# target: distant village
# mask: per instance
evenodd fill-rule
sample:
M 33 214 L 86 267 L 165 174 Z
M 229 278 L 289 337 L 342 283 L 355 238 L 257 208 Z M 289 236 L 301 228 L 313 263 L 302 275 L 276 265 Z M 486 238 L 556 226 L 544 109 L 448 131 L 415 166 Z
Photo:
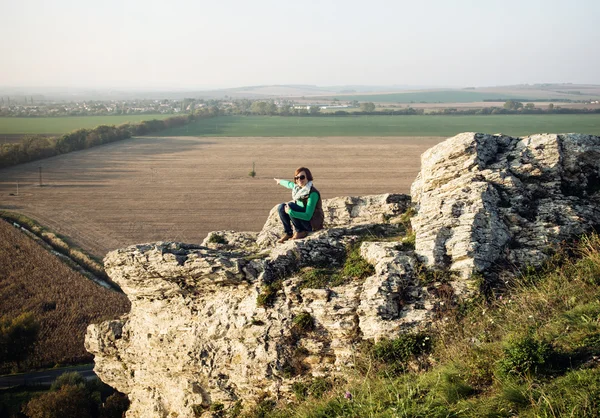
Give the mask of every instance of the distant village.
M 522 103 L 511 99 L 503 103 L 489 103 L 489 107 L 478 104 L 457 107 L 451 103 L 422 103 L 401 104 L 348 101 L 342 101 L 336 98 L 321 98 L 316 101 L 303 97 L 297 100 L 285 99 L 242 99 L 227 97 L 223 99 L 200 99 L 188 98 L 176 100 L 169 99 L 109 100 L 63 101 L 36 100 L 34 96 L 0 97 L 0 117 L 58 117 L 81 116 L 147 115 L 166 114 L 170 115 L 191 114 L 208 116 L 225 115 L 271 115 L 290 116 L 340 114 L 484 114 L 527 113 L 600 113 L 600 101 L 596 100 L 579 101 L 575 103 L 563 103 L 561 107 L 549 104 Z
M 59 102 L 36 100 L 33 96 L 16 98 L 6 97 L 0 97 L 0 116 L 25 117 L 80 116 L 95 116 L 141 114 L 172 114 L 191 113 L 206 108 L 218 109 L 221 113 L 256 113 L 257 107 L 278 112 L 282 109 L 289 110 L 303 110 L 309 112 L 311 108 L 324 109 L 346 109 L 360 106 L 358 101 L 342 103 L 335 99 L 329 102 L 317 103 L 296 103 L 290 100 L 255 100 L 243 99 L 233 100 L 229 99 L 221 100 L 213 99 L 209 100 L 195 99 L 171 100 L 167 99 L 159 100 L 96 100 L 65 102 Z

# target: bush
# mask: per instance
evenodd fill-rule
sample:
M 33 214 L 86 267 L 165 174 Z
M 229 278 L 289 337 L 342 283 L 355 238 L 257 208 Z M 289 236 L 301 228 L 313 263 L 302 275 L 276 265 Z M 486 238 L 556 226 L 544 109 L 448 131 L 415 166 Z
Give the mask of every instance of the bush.
M 53 383 L 50 388 L 51 391 L 58 391 L 63 387 L 68 385 L 80 387 L 86 387 L 86 382 L 82 376 L 78 372 L 74 371 L 75 372 L 68 372 L 64 373 L 57 378 Z
M 33 314 L 28 311 L 12 319 L 4 317 L 0 319 L 0 363 L 9 362 L 14 362 L 18 363 L 26 358 L 29 354 L 35 342 L 36 342 L 40 327 Z
M 499 361 L 499 369 L 501 373 L 506 375 L 511 374 L 522 376 L 531 372 L 536 373 L 544 366 L 549 358 L 551 351 L 550 347 L 546 342 L 539 341 L 529 334 L 523 337 L 518 337 L 510 339 L 504 349 L 504 358 Z
M 23 410 L 26 415 L 31 418 L 79 418 L 96 417 L 98 406 L 90 397 L 88 392 L 84 387 L 69 385 L 65 385 L 57 391 L 51 391 L 29 401 Z
M 391 340 L 384 339 L 371 346 L 367 350 L 367 354 L 374 364 L 375 370 L 384 375 L 391 376 L 397 376 L 405 372 L 408 361 L 415 358 L 423 353 L 430 351 L 432 347 L 431 338 L 425 334 L 406 334 Z
M 257 305 L 260 307 L 269 307 L 273 306 L 273 304 L 276 298 L 277 292 L 282 289 L 282 280 L 276 280 L 272 282 L 264 285 L 263 285 L 261 289 L 261 293 L 257 297 Z
M 115 392 L 107 398 L 102 407 L 100 413 L 100 418 L 122 418 L 129 407 L 130 403 L 128 397 L 124 394 L 119 392 Z
M 222 244 L 227 244 L 227 240 L 222 236 L 218 234 L 212 232 L 208 241 L 209 243 Z
M 58 377 L 51 386 L 50 391 L 30 400 L 22 410 L 31 418 L 59 418 L 80 417 L 121 418 L 129 406 L 129 401 L 126 395 L 115 391 L 97 379 L 87 381 L 77 372 L 67 372 Z M 102 399 L 107 393 L 111 393 L 102 404 Z
M 405 334 L 395 339 L 389 340 L 382 340 L 372 346 L 370 352 L 373 358 L 386 363 L 401 362 L 405 362 L 412 358 L 430 350 L 432 346 L 430 337 L 425 334 Z

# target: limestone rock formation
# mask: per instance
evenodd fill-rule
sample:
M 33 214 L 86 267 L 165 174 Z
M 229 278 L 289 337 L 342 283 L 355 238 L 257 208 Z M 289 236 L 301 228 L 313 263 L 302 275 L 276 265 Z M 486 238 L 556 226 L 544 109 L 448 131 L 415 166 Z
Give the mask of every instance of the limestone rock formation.
M 559 242 L 584 232 L 600 224 L 600 137 L 577 134 L 539 134 L 521 138 L 473 133 L 463 133 L 447 140 L 428 150 L 422 156 L 420 173 L 410 189 L 418 214 L 411 219 L 416 235 L 416 252 L 428 266 L 459 271 L 464 279 L 476 271 L 489 278 L 498 278 L 524 266 L 538 266 L 546 259 L 548 249 Z
M 365 279 L 316 288 L 306 285 L 299 272 L 314 268 L 334 268 L 343 262 L 348 246 L 362 238 L 397 234 L 405 229 L 400 219 L 411 204 L 407 195 L 381 195 L 356 198 L 337 198 L 323 202 L 330 220 L 327 228 L 304 239 L 273 246 L 274 238 L 281 234 L 281 226 L 273 219 L 278 215 L 273 210 L 261 233 L 222 231 L 212 232 L 201 245 L 159 243 L 134 246 L 109 253 L 104 260 L 107 273 L 123 290 L 132 302 L 131 314 L 118 320 L 90 326 L 86 340 L 86 348 L 95 355 L 95 370 L 102 380 L 128 395 L 131 401 L 128 417 L 169 416 L 190 417 L 212 402 L 230 403 L 241 397 L 251 399 L 264 391 L 286 397 L 294 380 L 305 375 L 334 375 L 353 363 L 353 345 L 363 338 L 375 340 L 427 325 L 433 303 L 427 290 L 414 275 L 415 261 L 411 251 L 399 247 L 399 242 L 363 242 L 360 248 L 362 256 L 374 265 L 374 274 Z M 310 318 L 311 330 L 299 330 L 295 318 Z M 274 289 L 278 293 L 265 303 L 265 296 Z
M 464 132 L 423 153 L 422 168 L 411 190 L 417 214 L 411 220 L 416 235 L 415 252 L 402 239 L 412 199 L 404 194 L 336 198 L 323 202 L 327 228 L 304 239 L 275 244 L 282 230 L 274 207 L 261 232 L 214 231 L 199 245 L 163 242 L 133 246 L 108 253 L 105 259 L 106 271 L 128 296 L 132 304 L 131 312 L 119 320 L 89 326 L 85 347 L 95 355 L 95 370 L 102 380 L 128 395 L 131 402 L 127 417 L 195 417 L 215 401 L 230 405 L 238 399 L 250 400 L 264 392 L 286 399 L 294 381 L 310 376 L 335 376 L 353 366 L 355 345 L 362 340 L 377 340 L 428 328 L 439 317 L 441 303 L 459 295 L 467 296 L 476 291 L 470 278 L 474 271 L 491 280 L 509 275 L 522 266 L 539 264 L 544 260 L 548 246 L 600 224 L 600 138 L 577 134 L 555 135 L 544 134 L 521 138 Z M 360 245 L 360 255 L 373 266 L 366 278 L 316 284 L 309 280 L 341 267 L 351 245 Z M 451 283 L 425 282 L 419 275 L 425 265 L 460 272 Z

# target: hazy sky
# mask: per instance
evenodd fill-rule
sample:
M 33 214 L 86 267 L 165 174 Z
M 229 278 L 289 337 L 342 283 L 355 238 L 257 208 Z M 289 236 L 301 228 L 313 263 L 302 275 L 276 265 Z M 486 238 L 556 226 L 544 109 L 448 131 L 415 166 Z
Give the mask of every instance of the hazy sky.
M 0 0 L 0 86 L 51 86 L 145 88 L 214 88 L 264 84 L 377 85 L 483 86 L 545 82 L 600 83 L 600 0 L 244 0 L 101 0 Z

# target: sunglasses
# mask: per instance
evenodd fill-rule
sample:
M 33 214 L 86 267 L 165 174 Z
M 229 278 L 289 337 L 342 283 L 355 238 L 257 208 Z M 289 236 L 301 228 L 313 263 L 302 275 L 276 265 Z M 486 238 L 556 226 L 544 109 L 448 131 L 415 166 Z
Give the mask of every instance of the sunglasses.
M 305 175 L 301 175 L 293 178 L 295 179 L 293 180 L 305 180 L 306 178 L 306 176 Z

